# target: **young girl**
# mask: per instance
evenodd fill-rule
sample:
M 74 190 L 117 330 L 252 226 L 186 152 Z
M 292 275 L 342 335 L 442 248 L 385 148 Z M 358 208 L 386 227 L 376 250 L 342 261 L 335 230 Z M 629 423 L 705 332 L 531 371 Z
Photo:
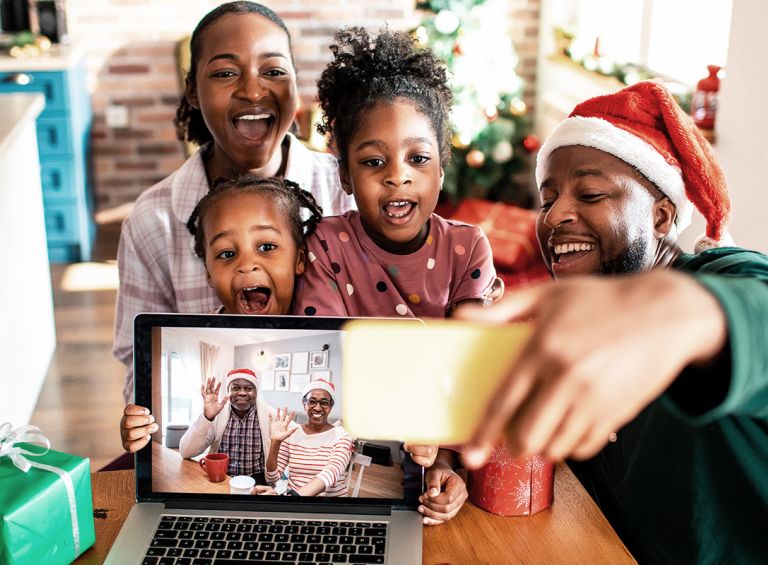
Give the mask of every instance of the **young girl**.
M 244 175 L 216 184 L 196 205 L 187 223 L 188 229 L 194 239 L 194 251 L 204 264 L 208 282 L 222 305 L 217 311 L 221 313 L 279 315 L 289 312 L 295 277 L 303 271 L 305 262 L 305 237 L 312 233 L 322 216 L 322 211 L 311 194 L 289 180 L 274 178 L 261 179 L 253 175 Z M 153 418 L 145 408 L 128 403 L 121 421 L 121 433 L 124 449 L 132 453 L 143 447 L 156 429 Z M 303 210 L 308 219 L 302 221 Z
M 358 210 L 323 220 L 314 236 L 308 240 L 308 265 L 298 283 L 293 312 L 302 315 L 321 315 L 446 317 L 459 303 L 484 299 L 491 291 L 496 277 L 489 242 L 479 228 L 439 217 L 433 213 L 443 181 L 443 168 L 450 155 L 449 114 L 451 95 L 444 66 L 429 50 L 416 50 L 409 34 L 382 30 L 375 39 L 363 28 L 350 28 L 337 32 L 332 50 L 334 59 L 325 69 L 318 84 L 318 96 L 325 117 L 318 131 L 331 134 L 331 141 L 337 153 L 343 190 L 354 197 Z
M 288 132 L 293 123 L 299 100 L 289 34 L 283 21 L 269 8 L 253 2 L 230 2 L 215 8 L 200 21 L 191 37 L 191 60 L 186 82 L 186 90 L 178 108 L 176 122 L 179 137 L 202 146 L 178 170 L 140 196 L 131 215 L 123 224 L 118 254 L 120 285 L 117 301 L 114 355 L 126 365 L 125 400 L 132 398 L 132 320 L 138 312 L 209 312 L 219 304 L 213 292 L 209 287 L 204 267 L 190 252 L 191 240 L 185 224 L 197 202 L 207 193 L 215 180 L 249 172 L 259 177 L 277 176 L 287 178 L 310 190 L 327 213 L 343 213 L 353 206 L 352 200 L 340 190 L 336 161 L 329 155 L 309 151 Z

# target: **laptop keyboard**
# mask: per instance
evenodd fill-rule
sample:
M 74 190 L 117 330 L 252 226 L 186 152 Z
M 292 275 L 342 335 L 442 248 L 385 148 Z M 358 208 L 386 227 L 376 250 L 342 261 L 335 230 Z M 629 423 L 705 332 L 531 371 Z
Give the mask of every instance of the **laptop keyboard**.
M 295 564 L 384 564 L 388 524 L 384 522 L 354 522 L 344 521 L 206 517 L 163 515 L 143 560 L 143 565 L 176 565 Z

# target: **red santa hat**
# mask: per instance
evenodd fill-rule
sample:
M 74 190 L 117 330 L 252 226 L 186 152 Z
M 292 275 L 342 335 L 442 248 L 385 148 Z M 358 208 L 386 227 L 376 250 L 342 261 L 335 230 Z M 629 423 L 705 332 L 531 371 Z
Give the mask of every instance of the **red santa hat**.
M 308 383 L 304 388 L 301 395 L 302 399 L 308 395 L 312 390 L 322 390 L 328 392 L 332 399 L 335 404 L 335 386 L 331 383 L 323 379 L 318 379 Z
M 255 372 L 246 368 L 239 368 L 229 371 L 225 379 L 225 390 L 228 390 L 230 385 L 234 380 L 243 379 L 253 384 L 258 390 L 259 386 L 259 379 Z
M 612 94 L 595 97 L 577 105 L 567 119 L 560 123 L 539 150 L 536 169 L 536 180 L 539 187 L 542 181 L 543 166 L 553 151 L 564 146 L 587 146 L 606 152 L 633 166 L 649 180 L 675 204 L 677 211 L 676 225 L 679 233 L 690 225 L 693 205 L 697 208 L 706 220 L 706 233 L 696 241 L 696 252 L 734 244 L 726 230 L 730 212 L 730 201 L 724 174 L 709 143 L 702 135 L 689 116 L 684 113 L 666 88 L 655 82 L 646 80 Z

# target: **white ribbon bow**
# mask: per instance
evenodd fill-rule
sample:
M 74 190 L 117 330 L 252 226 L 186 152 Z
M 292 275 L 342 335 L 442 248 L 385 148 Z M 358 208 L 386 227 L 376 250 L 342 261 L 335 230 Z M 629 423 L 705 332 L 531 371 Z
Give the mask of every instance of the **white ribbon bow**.
M 13 429 L 11 423 L 6 422 L 0 425 L 0 458 L 9 457 L 12 463 L 22 472 L 27 473 L 32 467 L 55 473 L 63 480 L 67 493 L 71 518 L 75 555 L 80 555 L 80 537 L 74 488 L 70 475 L 65 471 L 53 466 L 29 460 L 26 456 L 39 457 L 50 451 L 50 441 L 37 426 L 29 425 Z M 30 450 L 15 444 L 20 443 L 26 443 L 41 446 L 43 450 Z

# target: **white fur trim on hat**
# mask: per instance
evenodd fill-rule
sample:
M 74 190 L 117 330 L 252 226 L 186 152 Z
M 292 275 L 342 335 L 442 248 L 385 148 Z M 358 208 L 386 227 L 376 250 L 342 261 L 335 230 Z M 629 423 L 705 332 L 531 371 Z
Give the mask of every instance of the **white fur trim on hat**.
M 537 188 L 541 185 L 544 164 L 556 149 L 566 146 L 585 146 L 603 151 L 616 157 L 636 168 L 675 204 L 677 213 L 676 222 L 678 234 L 690 225 L 694 205 L 687 198 L 681 172 L 679 168 L 668 163 L 659 151 L 639 137 L 610 123 L 606 120 L 594 117 L 572 116 L 561 122 L 543 144 L 538 152 L 536 170 Z
M 335 402 L 335 388 L 333 384 L 323 379 L 317 379 L 307 384 L 302 391 L 301 399 L 302 399 L 313 390 L 322 390 L 328 392 L 330 395 L 332 400 Z
M 243 379 L 251 383 L 258 389 L 259 387 L 259 380 L 255 373 L 249 369 L 234 369 L 228 373 L 226 377 L 224 382 L 225 390 L 228 390 L 231 383 L 235 380 L 239 379 Z

